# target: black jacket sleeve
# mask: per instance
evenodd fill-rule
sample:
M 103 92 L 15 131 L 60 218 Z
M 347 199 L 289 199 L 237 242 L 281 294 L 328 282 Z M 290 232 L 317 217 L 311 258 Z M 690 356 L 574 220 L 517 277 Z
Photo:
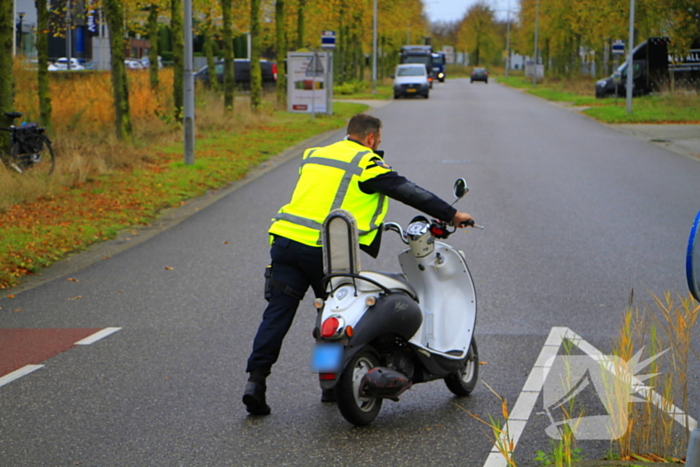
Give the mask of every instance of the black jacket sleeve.
M 362 191 L 368 194 L 379 193 L 408 205 L 432 217 L 448 222 L 452 220 L 457 211 L 456 209 L 434 194 L 424 189 L 400 175 L 396 172 L 392 171 L 380 175 L 360 183 L 359 186 Z

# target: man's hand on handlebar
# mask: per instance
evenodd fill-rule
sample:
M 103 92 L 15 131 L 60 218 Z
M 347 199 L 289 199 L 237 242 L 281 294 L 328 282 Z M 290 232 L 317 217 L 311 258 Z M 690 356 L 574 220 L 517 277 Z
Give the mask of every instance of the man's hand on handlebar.
M 457 211 L 455 215 L 452 220 L 453 225 L 462 228 L 469 226 L 473 227 L 475 225 L 475 221 L 470 214 L 458 211 Z

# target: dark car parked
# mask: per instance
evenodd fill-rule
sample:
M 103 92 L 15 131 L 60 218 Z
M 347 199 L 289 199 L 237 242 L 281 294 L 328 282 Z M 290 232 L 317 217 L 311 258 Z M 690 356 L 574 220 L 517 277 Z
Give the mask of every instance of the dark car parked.
M 485 68 L 481 67 L 477 67 L 472 70 L 471 75 L 470 83 L 473 83 L 475 81 L 484 81 L 487 85 L 488 83 L 488 72 Z
M 250 60 L 246 59 L 234 59 L 234 73 L 236 85 L 243 88 L 250 88 Z M 260 64 L 261 68 L 263 85 L 275 86 L 277 80 L 277 63 L 266 60 L 260 60 Z M 195 74 L 195 79 L 199 80 L 208 85 L 211 80 L 208 66 L 205 66 Z M 218 60 L 215 65 L 215 70 L 219 84 L 223 84 L 224 65 L 224 60 Z

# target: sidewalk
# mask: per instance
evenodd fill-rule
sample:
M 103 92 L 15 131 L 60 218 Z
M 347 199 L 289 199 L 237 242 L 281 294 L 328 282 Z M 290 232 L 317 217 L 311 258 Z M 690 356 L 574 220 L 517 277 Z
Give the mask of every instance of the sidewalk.
M 700 125 L 696 124 L 609 124 L 609 126 L 623 133 L 643 139 L 676 153 L 690 158 L 700 162 Z

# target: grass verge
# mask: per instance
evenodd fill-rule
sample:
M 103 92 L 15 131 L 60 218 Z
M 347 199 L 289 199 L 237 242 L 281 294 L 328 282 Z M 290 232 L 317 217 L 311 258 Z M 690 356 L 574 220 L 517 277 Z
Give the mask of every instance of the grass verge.
M 219 188 L 241 178 L 251 169 L 287 148 L 328 130 L 342 128 L 349 117 L 364 110 L 366 105 L 336 102 L 334 116 L 318 115 L 313 120 L 307 115 L 270 111 L 249 120 L 242 130 L 232 131 L 227 127 L 206 127 L 198 130 L 194 166 L 182 164 L 182 142 L 161 145 L 149 144 L 134 148 L 118 147 L 141 155 L 139 164 L 121 170 L 118 164 L 101 174 L 89 176 L 77 183 L 60 183 L 61 176 L 74 176 L 75 171 L 68 168 L 84 165 L 79 152 L 65 156 L 57 170 L 58 174 L 53 180 L 40 180 L 12 174 L 5 170 L 0 176 L 1 186 L 23 187 L 24 191 L 42 193 L 37 199 L 4 205 L 0 211 L 0 290 L 17 285 L 22 276 L 35 273 L 72 252 L 84 249 L 93 243 L 114 238 L 120 230 L 140 224 L 148 224 L 165 208 L 179 205 L 186 200 Z
M 575 106 L 591 107 L 582 112 L 603 122 L 616 124 L 621 123 L 651 123 L 660 124 L 673 123 L 696 124 L 700 123 L 700 97 L 695 93 L 662 94 L 637 97 L 633 99 L 633 112 L 627 115 L 625 98 L 613 98 L 597 99 L 594 95 L 595 81 L 591 78 L 582 78 L 574 80 L 563 80 L 548 78 L 534 86 L 531 80 L 522 76 L 509 76 L 509 78 L 499 77 L 499 82 L 548 100 L 568 103 Z

